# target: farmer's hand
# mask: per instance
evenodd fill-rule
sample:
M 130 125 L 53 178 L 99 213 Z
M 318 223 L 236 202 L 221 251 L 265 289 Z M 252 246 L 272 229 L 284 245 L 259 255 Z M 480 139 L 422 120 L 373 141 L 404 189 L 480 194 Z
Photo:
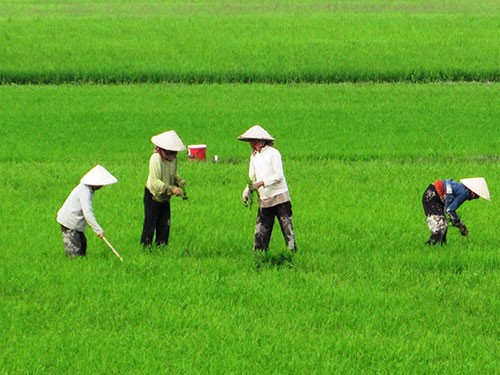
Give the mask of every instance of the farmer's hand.
M 100 233 L 98 235 L 99 238 L 104 238 L 104 232 Z
M 183 193 L 182 189 L 178 187 L 174 187 L 172 190 L 172 195 L 179 196 L 183 195 Z
M 459 225 L 459 229 L 462 236 L 468 236 L 469 232 L 465 225 L 464 224 L 460 224 L 462 225 Z
M 250 188 L 247 186 L 246 186 L 242 193 L 242 202 L 245 207 L 246 207 L 247 203 L 250 198 L 250 193 L 251 195 Z
M 256 182 L 252 184 L 252 188 L 253 190 L 257 190 L 262 186 L 264 186 L 264 182 L 263 181 L 260 181 Z

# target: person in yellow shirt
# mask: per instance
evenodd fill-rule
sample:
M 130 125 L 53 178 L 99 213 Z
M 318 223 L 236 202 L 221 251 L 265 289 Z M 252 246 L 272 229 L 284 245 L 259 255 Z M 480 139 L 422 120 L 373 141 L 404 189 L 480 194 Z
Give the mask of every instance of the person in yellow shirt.
M 155 244 L 158 246 L 165 246 L 168 244 L 170 229 L 170 198 L 173 196 L 184 196 L 184 191 L 185 181 L 177 174 L 177 153 L 186 149 L 182 141 L 174 130 L 171 130 L 154 136 L 150 139 L 156 147 L 154 152 L 151 156 L 149 162 L 149 172 L 144 192 L 144 223 L 140 242 L 146 250 L 152 246 L 153 238 L 156 232 Z

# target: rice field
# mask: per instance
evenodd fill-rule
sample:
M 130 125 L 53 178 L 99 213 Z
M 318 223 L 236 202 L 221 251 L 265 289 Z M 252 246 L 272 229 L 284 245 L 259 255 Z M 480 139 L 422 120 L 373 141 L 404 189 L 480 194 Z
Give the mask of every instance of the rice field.
M 373 1 L 316 2 L 230 2 L 155 3 L 120 1 L 22 2 L 0 1 L 0 184 L 0 339 L 0 374 L 214 373 L 275 374 L 387 373 L 492 374 L 498 371 L 499 230 L 498 223 L 500 114 L 498 76 L 498 7 L 495 2 Z M 288 253 L 277 227 L 268 254 L 255 254 L 251 251 L 256 210 L 244 208 L 239 200 L 247 179 L 250 148 L 236 137 L 258 122 L 277 139 L 291 193 L 298 249 L 294 256 Z M 142 196 L 151 152 L 150 136 L 174 128 L 186 144 L 207 144 L 207 161 L 198 163 L 179 153 L 179 173 L 186 179 L 189 200 L 173 199 L 171 239 L 167 249 L 144 252 L 139 242 L 143 218 Z M 120 262 L 100 239 L 87 229 L 88 251 L 86 259 L 68 260 L 65 255 L 55 214 L 79 179 L 96 164 L 102 164 L 120 181 L 95 193 L 94 213 L 125 262 Z M 438 178 L 486 177 L 493 201 L 466 202 L 458 211 L 471 233 L 466 239 L 451 227 L 447 246 L 429 248 L 423 244 L 429 236 L 420 198 L 428 184 Z M 366 55 L 347 46 L 351 43 L 365 46 Z M 341 30 L 346 38 L 333 38 Z
M 498 1 L 484 0 L 480 2 L 428 0 L 416 1 L 297 1 L 201 1 L 180 3 L 173 1 L 154 2 L 138 1 L 54 1 L 19 2 L 2 0 L 0 6 L 0 83 L 65 83 L 69 82 L 140 83 L 176 82 L 181 83 L 238 83 L 251 82 L 274 83 L 311 82 L 321 83 L 344 82 L 361 82 L 498 81 L 500 54 L 497 43 L 500 38 Z

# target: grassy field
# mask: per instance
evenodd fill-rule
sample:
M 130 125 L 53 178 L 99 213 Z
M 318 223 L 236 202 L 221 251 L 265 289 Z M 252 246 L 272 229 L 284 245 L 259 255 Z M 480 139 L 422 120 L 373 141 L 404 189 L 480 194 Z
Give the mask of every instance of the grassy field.
M 499 8 L 496 1 L 288 1 L 216 2 L 68 1 L 0 1 L 0 278 L 0 374 L 345 374 L 376 373 L 419 374 L 498 374 L 499 248 L 498 199 L 500 195 Z M 277 139 L 292 197 L 298 252 L 292 257 L 276 227 L 268 254 L 253 254 L 251 250 L 256 210 L 243 208 L 239 198 L 246 183 L 250 148 L 236 137 L 258 122 Z M 169 248 L 145 253 L 139 244 L 143 218 L 142 196 L 152 147 L 150 136 L 174 128 L 186 144 L 207 143 L 207 162 L 193 162 L 180 153 L 179 172 L 187 181 L 189 200 L 172 201 L 172 227 Z M 121 263 L 98 237 L 88 230 L 89 250 L 86 259 L 67 260 L 55 216 L 64 199 L 87 171 L 98 163 L 110 170 L 120 181 L 95 193 L 94 211 L 108 238 L 125 260 Z M 486 177 L 493 201 L 466 202 L 458 211 L 471 233 L 466 239 L 451 227 L 446 246 L 431 248 L 424 245 L 429 235 L 420 199 L 427 185 L 438 178 L 477 177 Z
M 430 0 L 422 1 L 279 1 L 270 3 L 266 1 L 157 2 L 141 1 L 52 1 L 20 2 L 2 0 L 0 4 L 0 82 L 9 83 L 116 82 L 317 82 L 408 81 L 417 82 L 440 81 L 498 81 L 500 54 L 498 47 L 500 13 L 497 0 L 484 0 L 479 2 Z
M 2 215 L 2 339 L 5 343 L 0 362 L 4 373 L 232 373 L 355 373 L 364 372 L 429 373 L 493 373 L 498 365 L 495 348 L 498 343 L 498 229 L 495 197 L 499 194 L 497 85 L 464 84 L 398 85 L 248 85 L 28 86 L 0 86 L 1 111 Z M 249 147 L 235 138 L 255 122 L 262 122 L 278 140 L 292 194 L 299 251 L 293 260 L 286 254 L 280 232 L 275 232 L 268 257 L 256 257 L 250 252 L 256 211 L 243 208 L 238 198 L 246 180 Z M 180 154 L 180 173 L 188 180 L 189 201 L 174 200 L 171 242 L 168 250 L 145 255 L 138 244 L 142 222 L 142 193 L 151 148 L 150 136 L 171 127 L 177 130 L 186 143 L 207 143 L 209 161 L 218 153 L 221 162 L 192 163 Z M 109 238 L 126 261 L 122 263 L 89 231 L 89 254 L 86 260 L 69 261 L 65 258 L 54 214 L 80 177 L 97 162 L 102 164 L 117 176 L 121 182 L 96 193 L 94 209 Z M 452 230 L 447 247 L 429 249 L 423 244 L 428 235 L 420 200 L 426 185 L 438 177 L 486 176 L 495 202 L 479 201 L 465 204 L 460 211 L 471 232 L 468 241 Z

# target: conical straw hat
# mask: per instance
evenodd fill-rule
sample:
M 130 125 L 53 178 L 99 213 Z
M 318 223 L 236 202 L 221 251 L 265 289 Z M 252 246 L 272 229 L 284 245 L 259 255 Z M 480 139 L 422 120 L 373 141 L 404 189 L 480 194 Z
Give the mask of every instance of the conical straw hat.
M 172 130 L 156 135 L 151 138 L 152 143 L 161 148 L 166 150 L 179 152 L 180 151 L 184 151 L 186 148 L 181 139 L 174 130 Z
M 490 195 L 487 184 L 484 178 L 480 177 L 476 178 L 469 178 L 461 179 L 460 182 L 469 189 L 481 197 L 489 201 L 491 201 Z
M 80 182 L 87 185 L 92 186 L 99 186 L 110 185 L 118 182 L 118 180 L 109 172 L 101 165 L 97 165 L 81 178 Z
M 247 131 L 238 137 L 238 139 L 243 141 L 256 140 L 265 140 L 274 141 L 275 139 L 264 129 L 259 125 L 255 125 L 247 130 Z

